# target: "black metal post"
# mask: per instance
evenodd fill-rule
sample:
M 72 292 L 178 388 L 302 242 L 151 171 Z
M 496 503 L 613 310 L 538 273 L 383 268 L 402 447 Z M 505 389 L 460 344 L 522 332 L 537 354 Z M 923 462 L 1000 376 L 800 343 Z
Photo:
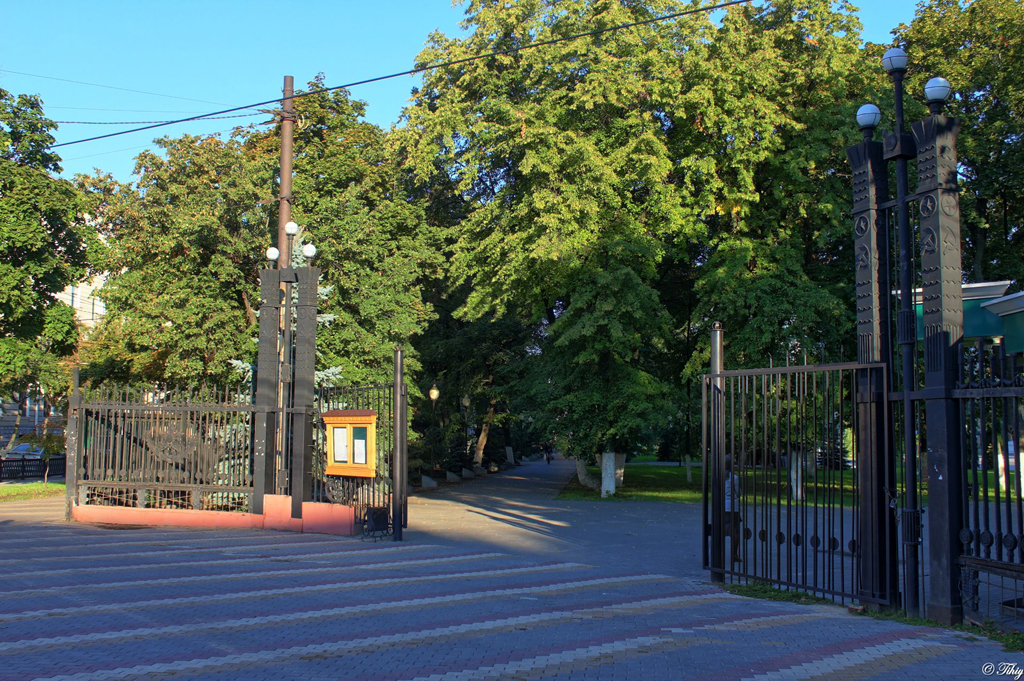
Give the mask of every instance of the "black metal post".
M 956 363 L 962 338 L 963 318 L 961 252 L 956 150 L 958 120 L 939 115 L 939 107 L 933 107 L 933 115 L 911 126 L 917 143 L 921 228 L 922 296 L 925 350 L 925 388 L 928 394 L 925 407 L 925 433 L 928 457 L 929 525 L 929 587 L 926 602 L 926 617 L 948 624 L 961 622 L 963 614 L 958 558 L 962 549 L 959 534 L 963 528 L 961 440 L 959 408 L 951 393 L 957 377 Z
M 408 416 L 408 389 L 404 379 L 404 355 L 403 357 L 403 380 L 401 392 L 402 396 L 402 409 L 401 416 L 402 430 L 401 463 L 399 468 L 401 476 L 401 485 L 399 491 L 401 496 L 402 502 L 401 510 L 402 528 L 406 528 L 408 524 Z
M 302 518 L 302 503 L 312 500 L 312 423 L 316 354 L 317 290 L 321 270 L 314 267 L 304 267 L 297 270 L 298 288 L 294 342 L 294 378 L 289 418 L 292 424 L 292 465 L 291 478 L 292 518 Z
M 916 319 L 914 304 L 913 237 L 909 218 L 907 161 L 917 155 L 913 139 L 905 130 L 903 106 L 905 68 L 891 70 L 895 93 L 896 131 L 885 137 L 885 160 L 896 160 L 896 188 L 900 286 L 900 308 L 897 319 L 897 333 L 902 359 L 901 383 L 903 410 L 904 485 L 906 501 L 903 511 L 903 543 L 906 551 L 905 568 L 906 587 L 905 606 L 908 612 L 918 614 L 920 610 L 919 549 L 921 541 L 919 532 L 921 511 L 918 506 L 917 483 L 918 478 L 914 410 L 911 393 L 916 387 L 915 369 Z
M 75 367 L 73 371 L 73 387 L 69 399 L 65 437 L 65 472 L 66 494 L 65 520 L 71 521 L 73 508 L 77 501 L 77 494 L 78 472 L 80 464 L 80 456 L 79 445 L 81 441 L 80 435 L 82 395 L 80 388 L 80 375 L 79 368 Z
M 886 371 L 864 368 L 857 371 L 857 454 L 860 497 L 860 515 L 858 565 L 860 576 L 859 590 L 864 603 L 892 603 L 898 591 L 899 567 L 895 515 L 890 509 L 885 491 L 896 487 L 895 462 L 892 453 Z M 853 171 L 857 333 L 857 359 L 860 364 L 891 363 L 890 340 L 888 336 L 890 262 L 886 213 L 878 205 L 888 197 L 888 176 L 881 143 L 872 141 L 873 124 L 863 127 L 864 141 L 846 150 Z
M 260 271 L 261 301 L 259 324 L 258 355 L 256 376 L 255 419 L 255 433 L 253 451 L 253 466 L 254 490 L 251 509 L 254 514 L 264 514 L 264 496 L 275 491 L 276 461 L 276 448 L 279 353 L 279 331 L 281 302 L 280 269 L 266 269 Z
M 724 582 L 725 557 L 724 494 L 725 477 L 724 462 L 724 420 L 723 379 L 719 375 L 724 369 L 724 340 L 721 322 L 714 322 L 712 328 L 711 336 L 710 381 L 710 399 L 711 489 L 711 582 Z
M 402 346 L 398 345 L 394 353 L 393 415 L 392 492 L 392 521 L 394 541 L 401 541 L 403 537 L 403 527 L 404 523 L 405 463 L 403 453 L 405 432 L 404 409 L 404 359 Z

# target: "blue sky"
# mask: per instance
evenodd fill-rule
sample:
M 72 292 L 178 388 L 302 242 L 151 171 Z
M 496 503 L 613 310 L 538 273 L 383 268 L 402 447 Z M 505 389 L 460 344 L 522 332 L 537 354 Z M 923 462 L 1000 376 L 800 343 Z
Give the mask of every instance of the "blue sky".
M 409 69 L 431 30 L 455 35 L 464 10 L 447 0 L 303 0 L 293 3 L 267 0 L 183 0 L 152 2 L 118 0 L 13 2 L 4 9 L 5 38 L 0 48 L 0 87 L 10 92 L 41 95 L 48 116 L 57 121 L 150 121 L 176 118 L 279 97 L 284 74 L 294 75 L 298 86 L 323 71 L 328 84 L 338 84 Z M 130 180 L 134 157 L 157 136 L 228 131 L 237 123 L 268 120 L 266 115 L 245 119 L 215 120 L 185 124 L 60 149 L 66 176 L 99 168 L 122 181 Z M 352 89 L 352 95 L 369 103 L 367 119 L 386 128 L 395 122 L 418 78 L 405 77 Z M 865 41 L 888 42 L 892 28 L 913 18 L 914 0 L 854 0 L 864 26 Z M 115 125 L 65 124 L 56 133 L 58 143 L 122 129 Z M 38 75 L 169 95 L 163 97 L 39 78 Z

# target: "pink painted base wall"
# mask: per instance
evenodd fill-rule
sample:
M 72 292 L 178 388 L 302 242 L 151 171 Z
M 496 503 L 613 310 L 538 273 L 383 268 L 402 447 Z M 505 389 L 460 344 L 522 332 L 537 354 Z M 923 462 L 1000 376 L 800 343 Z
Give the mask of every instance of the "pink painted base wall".
M 291 519 L 291 497 L 282 495 L 266 495 L 263 515 L 231 512 L 177 509 L 159 509 L 105 506 L 75 505 L 72 509 L 72 518 L 81 523 L 127 525 L 168 526 L 208 528 L 228 528 L 267 529 L 300 532 L 309 532 L 339 535 L 351 535 L 355 533 L 354 511 L 352 507 L 326 503 L 304 502 L 302 506 L 302 519 Z

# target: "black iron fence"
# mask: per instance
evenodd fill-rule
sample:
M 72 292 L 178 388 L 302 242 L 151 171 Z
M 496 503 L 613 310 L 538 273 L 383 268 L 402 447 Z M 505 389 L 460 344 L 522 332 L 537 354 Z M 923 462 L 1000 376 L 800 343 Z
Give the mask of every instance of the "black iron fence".
M 194 391 L 174 391 L 147 389 L 101 388 L 83 395 L 78 421 L 78 445 L 77 495 L 79 504 L 130 506 L 145 508 L 187 508 L 246 512 L 251 507 L 253 488 L 253 462 L 252 451 L 254 407 L 249 393 L 219 388 Z
M 758 580 L 834 598 L 887 602 L 891 594 L 880 586 L 894 580 L 893 574 L 872 574 L 870 594 L 863 590 L 860 554 L 865 548 L 862 508 L 875 517 L 880 500 L 864 487 L 867 477 L 888 466 L 891 453 L 884 447 L 872 453 L 873 462 L 862 462 L 857 453 L 865 449 L 858 440 L 878 424 L 873 422 L 876 411 L 866 408 L 885 398 L 868 390 L 871 385 L 884 385 L 884 366 L 849 363 L 718 372 L 704 378 L 704 566 L 716 576 L 742 582 Z M 894 527 L 893 523 L 882 522 L 881 527 Z
M 56 419 L 52 419 L 45 427 L 43 423 L 36 424 L 30 423 L 23 423 L 17 426 L 13 425 L 4 425 L 0 426 L 0 445 L 5 445 L 12 437 L 16 438 L 25 435 L 52 435 L 63 436 L 64 424 Z
M 29 479 L 49 477 L 59 477 L 65 475 L 65 456 L 54 456 L 47 460 L 41 459 L 0 459 L 0 481 Z
M 395 439 L 396 403 L 394 386 L 389 384 L 370 386 L 345 386 L 322 388 L 317 391 L 314 400 L 316 415 L 313 443 L 312 482 L 312 500 L 343 504 L 354 507 L 356 521 L 362 525 L 364 533 L 390 533 L 393 529 L 394 487 Z M 371 410 L 377 413 L 376 430 L 376 475 L 372 477 L 355 477 L 327 475 L 326 427 L 319 415 L 330 410 Z
M 961 558 L 964 574 L 962 581 L 965 609 L 980 618 L 1024 620 L 1024 495 L 1022 489 L 1021 449 L 1024 441 L 1024 354 L 1006 354 L 1001 347 L 978 343 L 964 351 L 963 372 L 953 394 L 960 406 L 963 473 L 963 507 L 964 527 L 960 534 L 963 550 Z

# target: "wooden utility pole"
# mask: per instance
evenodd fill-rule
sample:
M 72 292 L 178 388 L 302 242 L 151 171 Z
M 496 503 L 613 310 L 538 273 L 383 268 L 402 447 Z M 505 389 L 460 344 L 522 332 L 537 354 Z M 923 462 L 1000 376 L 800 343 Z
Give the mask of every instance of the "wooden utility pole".
M 277 243 L 280 255 L 276 265 L 279 271 L 279 300 L 283 301 L 284 313 L 280 318 L 279 334 L 279 377 L 277 403 L 281 415 L 281 425 L 276 434 L 276 455 L 273 459 L 275 471 L 273 481 L 279 493 L 283 493 L 287 488 L 288 462 L 288 445 L 292 429 L 292 422 L 290 416 L 284 416 L 291 405 L 292 362 L 291 333 L 291 282 L 295 281 L 292 266 L 291 247 L 293 239 L 286 233 L 286 226 L 291 220 L 293 160 L 294 104 L 294 81 L 292 76 L 285 76 L 284 81 L 281 114 L 280 189 L 279 193 Z
M 294 80 L 292 76 L 284 76 L 284 82 L 281 118 L 280 186 L 279 200 L 279 215 L 277 235 L 277 246 L 280 252 L 279 267 L 291 267 L 290 241 L 285 231 L 285 226 L 291 219 L 292 184 L 293 164 L 293 139 L 295 115 L 294 110 Z

